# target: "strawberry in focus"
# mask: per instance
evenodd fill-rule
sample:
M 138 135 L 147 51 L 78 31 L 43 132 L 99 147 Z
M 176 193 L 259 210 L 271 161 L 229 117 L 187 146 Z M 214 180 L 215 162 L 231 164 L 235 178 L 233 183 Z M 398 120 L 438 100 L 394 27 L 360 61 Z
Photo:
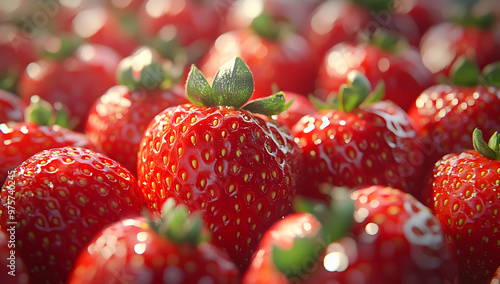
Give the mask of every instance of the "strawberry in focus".
M 16 253 L 23 258 L 31 279 L 36 279 L 40 282 L 65 282 L 79 253 L 95 235 L 106 226 L 123 218 L 139 216 L 144 200 L 134 176 L 118 163 L 101 154 L 82 148 L 63 147 L 43 151 L 28 158 L 9 175 L 1 191 L 0 229 L 7 234 L 9 228 L 16 228 Z M 10 222 L 17 222 L 13 226 Z
M 166 109 L 155 117 L 144 134 L 139 150 L 138 173 L 139 183 L 151 209 L 156 212 L 167 198 L 173 197 L 178 204 L 186 204 L 190 211 L 201 210 L 204 221 L 213 233 L 212 243 L 228 252 L 234 262 L 243 270 L 263 233 L 277 220 L 290 213 L 292 200 L 294 196 L 299 162 L 298 149 L 291 136 L 279 126 L 257 114 L 274 115 L 286 109 L 284 93 L 277 93 L 273 96 L 247 103 L 253 91 L 253 81 L 251 71 L 241 58 L 237 57 L 221 66 L 211 87 L 201 72 L 193 65 L 186 86 L 186 94 L 192 103 Z
M 292 129 L 292 134 L 302 150 L 304 165 L 303 179 L 309 182 L 301 189 L 300 194 L 321 199 L 323 195 L 319 190 L 319 184 L 325 182 L 338 186 L 346 186 L 352 188 L 375 184 L 391 186 L 416 195 L 420 195 L 419 181 L 422 170 L 423 154 L 420 148 L 420 139 L 413 123 L 402 109 L 389 101 L 377 101 L 383 94 L 382 84 L 371 93 L 371 86 L 366 77 L 359 73 L 354 71 L 349 74 L 349 83 L 342 86 L 336 100 L 332 106 L 320 106 L 320 110 L 314 114 L 303 117 Z
M 82 252 L 77 261 L 68 283 L 73 284 L 95 283 L 104 279 L 114 279 L 118 276 L 122 280 L 147 284 L 162 283 L 205 283 L 239 283 L 239 270 L 230 260 L 226 253 L 205 241 L 203 234 L 205 229 L 199 212 L 189 213 L 185 205 L 175 206 L 173 199 L 168 199 L 162 207 L 162 218 L 158 220 L 150 220 L 141 217 L 130 219 L 125 219 L 109 226 L 96 236 Z
M 489 283 L 495 271 L 500 264 L 500 234 L 499 230 L 500 192 L 498 181 L 500 177 L 498 170 L 500 166 L 499 142 L 500 137 L 496 131 L 487 144 L 483 139 L 482 132 L 477 128 L 473 133 L 474 150 L 470 150 L 446 155 L 436 163 L 433 172 L 431 197 L 429 206 L 441 224 L 447 241 L 452 245 L 458 262 L 462 283 Z

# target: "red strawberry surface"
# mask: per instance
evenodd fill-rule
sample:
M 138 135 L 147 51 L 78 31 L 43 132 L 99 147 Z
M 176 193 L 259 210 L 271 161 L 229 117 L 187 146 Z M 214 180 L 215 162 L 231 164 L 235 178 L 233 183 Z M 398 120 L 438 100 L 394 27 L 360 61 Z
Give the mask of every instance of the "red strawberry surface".
M 499 284 L 500 282 L 500 265 L 499 267 L 496 271 L 494 277 L 492 279 L 490 284 Z
M 39 125 L 33 122 L 20 122 L 15 124 L 0 124 L 0 141 L 4 141 L 0 146 L 0 185 L 6 180 L 8 173 L 18 166 L 26 159 L 40 151 L 67 146 L 81 147 L 96 151 L 100 150 L 84 134 L 56 125 L 44 126 L 46 125 Z
M 297 213 L 288 216 L 276 223 L 264 236 L 247 272 L 244 276 L 242 283 L 456 283 L 458 279 L 457 268 L 449 245 L 445 240 L 440 224 L 427 207 L 417 201 L 414 197 L 399 190 L 382 186 L 371 186 L 352 191 L 351 196 L 353 202 L 353 222 L 345 234 L 337 235 L 338 239 L 330 235 L 323 236 L 307 257 L 294 256 L 293 252 L 287 252 L 286 256 L 298 259 L 302 269 L 287 277 L 286 262 L 279 258 L 274 250 L 278 248 L 288 251 L 298 242 L 304 243 L 304 239 L 322 236 L 320 231 L 341 221 L 333 216 L 323 218 L 318 215 L 313 216 L 307 213 Z M 284 268 L 279 269 L 280 262 L 285 262 Z M 301 251 L 297 248 L 296 253 Z
M 56 61 L 48 59 L 43 59 L 30 63 L 25 72 L 23 73 L 19 83 L 19 95 L 23 100 L 24 104 L 28 104 L 32 96 L 37 95 L 43 99 L 53 104 L 59 102 L 67 106 L 71 117 L 78 118 L 78 124 L 74 129 L 78 131 L 83 131 L 84 125 L 90 108 L 97 98 L 99 97 L 112 86 L 116 84 L 115 73 L 120 57 L 115 51 L 108 47 L 97 45 L 84 44 L 78 49 L 75 54 L 66 58 L 61 61 Z
M 500 205 L 498 180 L 499 176 L 498 169 L 500 165 L 497 159 L 484 157 L 481 150 L 471 150 L 458 153 L 448 154 L 436 163 L 433 171 L 431 201 L 429 205 L 433 210 L 435 215 L 441 224 L 447 241 L 453 246 L 459 266 L 462 283 L 489 283 L 495 271 L 500 264 L 500 247 L 498 242 L 500 235 L 498 226 Z
M 64 283 L 68 276 L 79 253 L 95 235 L 106 226 L 123 218 L 140 214 L 143 202 L 143 198 L 134 176 L 122 166 L 104 155 L 82 148 L 62 147 L 44 151 L 34 155 L 25 161 L 10 174 L 2 188 L 0 224 L 3 232 L 14 229 L 16 233 L 16 253 L 23 258 L 31 279 L 35 279 L 40 283 Z
M 417 186 L 422 171 L 423 155 L 420 145 L 420 138 L 413 123 L 404 111 L 393 103 L 386 101 L 380 101 L 372 103 L 358 101 L 357 105 L 353 105 L 351 109 L 332 108 L 320 110 L 314 114 L 303 117 L 291 130 L 302 151 L 304 162 L 303 178 L 308 181 L 300 193 L 308 196 L 322 198 L 318 186 L 324 182 L 339 186 L 346 186 L 352 188 L 375 184 L 392 186 L 416 195 L 420 195 L 420 190 Z M 358 73 L 356 80 L 367 79 Z M 346 100 L 351 96 L 347 95 L 342 95 Z
M 422 91 L 431 86 L 434 82 L 431 72 L 424 66 L 418 50 L 409 46 L 399 48 L 397 51 L 386 50 L 377 44 L 371 43 L 362 43 L 356 44 L 344 42 L 336 45 L 331 48 L 325 56 L 319 71 L 317 83 L 317 89 L 315 94 L 321 98 L 326 98 L 330 93 L 338 91 L 341 85 L 347 83 L 349 73 L 354 70 L 358 71 L 366 75 L 371 84 L 375 86 L 382 80 L 385 84 L 385 92 L 384 99 L 392 101 L 405 110 L 411 106 Z M 393 44 L 390 48 L 394 48 Z
M 125 219 L 109 226 L 99 233 L 80 255 L 68 283 L 74 284 L 95 283 L 104 279 L 112 279 L 116 281 L 128 281 L 144 283 L 205 283 L 239 283 L 239 272 L 236 266 L 222 250 L 206 242 L 198 242 L 189 235 L 203 229 L 192 220 L 187 219 L 179 213 L 179 207 L 176 212 L 170 211 L 164 215 L 164 219 L 152 221 L 141 217 L 130 219 Z M 180 227 L 177 218 L 186 219 Z M 187 235 L 182 235 L 183 229 L 190 230 Z M 165 220 L 170 218 L 169 222 L 164 226 Z
M 247 263 L 262 234 L 277 220 L 291 212 L 291 201 L 295 195 L 296 177 L 298 169 L 298 149 L 291 136 L 274 123 L 263 119 L 252 112 L 271 101 L 276 103 L 275 107 L 281 110 L 285 98 L 279 93 L 267 100 L 251 102 L 241 108 L 251 96 L 253 83 L 250 71 L 245 63 L 238 57 L 222 66 L 212 88 L 195 66 L 191 71 L 186 90 L 190 101 L 207 103 L 208 107 L 191 104 L 186 104 L 166 109 L 155 117 L 145 132 L 139 151 L 138 176 L 140 185 L 151 209 L 157 211 L 166 198 L 172 197 L 180 204 L 186 204 L 191 211 L 201 210 L 204 221 L 213 233 L 212 243 L 226 250 L 239 267 L 243 268 Z M 200 84 L 207 94 L 212 94 L 213 98 L 207 99 L 200 96 Z M 227 101 L 210 103 L 210 99 L 217 99 L 227 93 Z M 236 82 L 241 82 L 233 89 L 218 89 L 232 86 Z M 276 114 L 273 109 L 268 115 Z
M 0 90 L 0 123 L 6 123 L 10 121 L 16 121 L 18 122 L 24 120 L 24 109 L 21 103 L 21 99 L 16 95 L 7 91 Z

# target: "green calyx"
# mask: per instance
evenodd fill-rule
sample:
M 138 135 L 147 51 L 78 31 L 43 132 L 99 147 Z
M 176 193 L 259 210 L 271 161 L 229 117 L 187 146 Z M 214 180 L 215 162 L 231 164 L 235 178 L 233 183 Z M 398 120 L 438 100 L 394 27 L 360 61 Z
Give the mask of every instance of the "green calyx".
M 380 100 L 383 98 L 385 91 L 385 85 L 383 81 L 380 81 L 373 91 L 371 85 L 366 76 L 358 71 L 351 71 L 347 77 L 347 83 L 340 86 L 339 92 L 331 95 L 332 98 L 324 102 L 313 96 L 309 96 L 309 98 L 314 105 L 319 109 L 337 109 L 343 112 L 350 112 L 358 107 L 371 104 Z
M 176 205 L 174 198 L 170 198 L 165 201 L 162 207 L 160 219 L 150 223 L 152 227 L 162 236 L 163 236 L 169 240 L 179 244 L 182 243 L 189 243 L 194 246 L 198 245 L 199 243 L 208 241 L 209 237 L 203 229 L 204 224 L 201 215 L 198 211 L 191 213 L 184 204 L 180 204 Z
M 78 123 L 77 119 L 70 119 L 69 114 L 67 107 L 62 104 L 57 102 L 52 105 L 48 102 L 42 99 L 38 96 L 31 96 L 30 103 L 25 110 L 25 120 L 28 122 L 33 122 L 39 125 L 49 126 L 52 125 L 58 125 L 65 128 L 72 129 Z
M 294 32 L 292 26 L 289 22 L 285 21 L 281 21 L 274 19 L 267 13 L 263 12 L 252 20 L 251 24 L 251 28 L 259 35 L 269 40 L 277 40 L 284 37 Z
M 472 140 L 474 149 L 482 155 L 491 159 L 500 160 L 500 134 L 496 131 L 491 137 L 487 143 L 483 138 L 482 131 L 477 128 L 473 131 Z
M 186 87 L 186 93 L 189 100 L 194 104 L 201 106 L 216 106 L 221 105 L 244 109 L 256 113 L 267 115 L 271 115 L 278 114 L 287 109 L 291 104 L 291 102 L 285 104 L 285 97 L 283 92 L 276 93 L 268 97 L 255 100 L 248 102 L 253 93 L 254 85 L 253 76 L 247 64 L 240 57 L 235 57 L 223 65 L 218 71 L 215 76 L 212 86 L 210 85 L 205 77 L 197 67 L 193 64 L 188 76 Z
M 353 224 L 354 204 L 350 196 L 349 190 L 327 184 L 322 184 L 322 191 L 328 193 L 331 198 L 330 204 L 328 205 L 317 200 L 315 200 L 299 197 L 294 200 L 294 207 L 296 212 L 306 212 L 315 216 L 321 224 L 321 228 L 318 235 L 309 237 L 297 237 L 294 241 L 292 248 L 287 250 L 275 246 L 272 251 L 272 255 L 275 266 L 290 279 L 303 277 L 306 273 L 311 261 L 318 261 L 324 250 L 329 244 L 338 240 L 347 234 Z
M 385 51 L 393 54 L 400 53 L 407 49 L 409 45 L 406 39 L 402 36 L 394 32 L 392 32 L 382 28 L 378 28 L 373 34 L 369 35 L 365 33 L 359 33 L 360 38 L 360 42 L 364 42 L 371 45 L 376 46 Z
M 48 58 L 56 59 L 57 60 L 65 58 L 75 53 L 75 52 L 84 42 L 82 38 L 75 36 L 70 36 L 60 37 L 50 36 L 44 40 L 43 49 L 43 57 Z
M 478 65 L 475 61 L 470 59 L 464 55 L 462 55 L 456 59 L 450 70 L 450 79 L 454 85 L 463 86 L 475 86 L 479 85 L 492 86 L 500 87 L 500 62 L 495 62 L 490 64 L 486 66 L 481 71 Z
M 392 11 L 394 6 L 394 0 L 351 0 L 354 4 L 359 5 L 363 7 L 368 10 L 376 12 L 381 11 Z
M 495 16 L 488 4 L 487 6 L 480 2 L 488 3 L 485 1 L 456 0 L 455 0 L 452 7 L 451 14 L 451 21 L 463 26 L 470 27 L 474 27 L 482 29 L 490 29 L 495 22 Z
M 123 59 L 118 65 L 116 74 L 117 80 L 120 85 L 124 85 L 132 89 L 141 88 L 149 90 L 163 88 L 171 83 L 168 76 L 161 63 L 161 58 L 156 51 L 148 47 L 142 47 L 136 51 L 130 56 Z

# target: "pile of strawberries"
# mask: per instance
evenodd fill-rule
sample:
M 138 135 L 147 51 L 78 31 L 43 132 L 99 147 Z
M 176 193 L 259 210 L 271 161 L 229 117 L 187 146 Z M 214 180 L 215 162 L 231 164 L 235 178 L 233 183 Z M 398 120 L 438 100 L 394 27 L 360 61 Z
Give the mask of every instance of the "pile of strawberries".
M 0 3 L 0 186 L 0 283 L 465 283 L 500 283 L 500 13 L 497 0 L 128 0 L 94 1 L 20 0 Z

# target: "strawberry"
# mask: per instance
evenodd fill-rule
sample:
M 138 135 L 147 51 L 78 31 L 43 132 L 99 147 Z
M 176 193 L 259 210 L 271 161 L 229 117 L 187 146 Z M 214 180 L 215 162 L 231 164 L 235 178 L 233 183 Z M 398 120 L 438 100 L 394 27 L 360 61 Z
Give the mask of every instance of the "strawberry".
M 50 104 L 34 96 L 30 105 L 27 110 L 26 121 L 22 122 L 7 124 L 0 124 L 0 141 L 3 141 L 0 147 L 0 184 L 3 184 L 9 172 L 19 165 L 25 160 L 34 154 L 42 150 L 67 146 L 82 147 L 97 151 L 100 149 L 94 144 L 83 134 L 69 129 L 64 116 L 64 111 L 62 107 L 57 111 L 53 109 Z
M 228 252 L 234 262 L 243 270 L 263 233 L 275 222 L 291 211 L 291 201 L 295 194 L 296 176 L 298 170 L 298 149 L 291 136 L 278 125 L 255 114 L 274 115 L 285 109 L 283 92 L 270 97 L 246 103 L 252 94 L 253 82 L 251 71 L 241 58 L 236 57 L 222 66 L 210 87 L 201 71 L 193 65 L 186 84 L 186 93 L 192 103 L 166 109 L 154 118 L 145 132 L 139 151 L 138 172 L 139 183 L 151 209 L 156 212 L 167 198 L 173 197 L 178 204 L 186 204 L 190 211 L 201 210 L 203 218 L 214 235 L 212 243 Z
M 23 260 L 16 252 L 15 241 L 16 237 L 15 230 L 10 230 L 6 233 L 0 230 L 0 279 L 1 283 L 10 284 L 25 284 L 30 283 L 30 279 Z
M 451 67 L 460 56 L 466 56 L 471 60 L 476 60 L 480 68 L 482 68 L 491 63 L 500 60 L 500 53 L 498 53 L 500 46 L 499 27 L 496 23 L 498 22 L 490 8 L 481 7 L 482 1 L 453 1 L 452 9 L 455 13 L 450 17 L 454 21 L 445 21 L 430 28 L 423 36 L 420 43 L 420 50 L 424 64 L 438 79 L 449 75 Z
M 495 271 L 500 264 L 500 234 L 499 230 L 500 192 L 498 181 L 500 176 L 498 170 L 500 166 L 499 141 L 500 137 L 495 131 L 488 144 L 483 140 L 481 131 L 477 128 L 473 133 L 474 150 L 470 150 L 446 155 L 436 163 L 433 171 L 431 201 L 429 205 L 433 210 L 436 217 L 441 224 L 447 241 L 452 245 L 457 258 L 462 283 L 489 283 Z
M 416 186 L 422 170 L 423 154 L 420 148 L 419 137 L 412 122 L 402 109 L 389 101 L 382 101 L 372 102 L 377 99 L 368 99 L 371 87 L 366 77 L 359 73 L 354 71 L 349 74 L 349 84 L 343 85 L 337 96 L 337 106 L 325 107 L 314 114 L 303 117 L 298 123 L 293 126 L 292 132 L 302 151 L 305 169 L 302 177 L 309 182 L 300 193 L 311 197 L 322 198 L 318 187 L 320 183 L 326 182 L 339 186 L 356 187 L 375 184 L 391 186 L 413 194 L 418 195 L 420 189 Z M 376 97 L 382 95 L 383 90 L 379 89 L 370 95 Z
M 496 271 L 494 277 L 492 279 L 490 284 L 499 284 L 500 282 L 500 266 L 499 266 Z
M 203 225 L 199 212 L 190 214 L 185 205 L 175 206 L 175 201 L 168 199 L 163 206 L 163 218 L 159 220 L 149 220 L 141 217 L 130 219 L 125 219 L 109 226 L 99 233 L 80 255 L 68 283 L 73 284 L 95 283 L 103 279 L 111 279 L 139 283 L 239 283 L 239 272 L 236 266 L 222 250 L 200 239 L 202 237 Z
M 24 110 L 23 106 L 22 106 L 20 98 L 14 94 L 4 90 L 0 90 L 0 123 L 6 123 L 10 121 L 22 121 L 24 118 L 23 110 Z
M 84 125 L 90 108 L 97 98 L 112 86 L 116 85 L 115 73 L 120 57 L 115 51 L 108 47 L 97 45 L 84 44 L 78 48 L 74 54 L 59 60 L 50 59 L 46 58 L 38 60 L 29 64 L 25 71 L 21 76 L 19 84 L 19 94 L 25 104 L 28 104 L 32 96 L 37 95 L 43 99 L 53 104 L 59 102 L 65 105 L 69 108 L 70 116 L 78 119 L 78 123 L 75 127 L 75 131 L 83 131 Z
M 419 52 L 416 48 L 407 45 L 402 37 L 379 29 L 368 41 L 359 43 L 349 43 L 343 42 L 332 47 L 325 56 L 319 71 L 315 95 L 324 99 L 332 92 L 337 91 L 341 85 L 346 83 L 349 72 L 356 70 L 364 74 L 373 86 L 383 79 L 386 89 L 384 99 L 392 101 L 406 111 L 411 106 L 422 91 L 434 84 L 434 80 L 430 71 L 424 66 Z
M 124 166 L 135 175 L 137 168 L 137 154 L 143 133 L 151 120 L 164 109 L 168 107 L 188 102 L 183 88 L 177 84 L 171 85 L 173 78 L 166 79 L 166 73 L 162 69 L 158 56 L 154 51 L 149 48 L 143 47 L 129 57 L 122 60 L 118 68 L 117 75 L 121 85 L 113 86 L 102 96 L 98 99 L 90 109 L 85 131 L 91 141 L 103 149 L 104 153 Z M 137 72 L 138 78 L 133 77 L 131 72 Z M 161 87 L 166 84 L 170 84 L 171 86 Z
M 267 97 L 272 94 L 274 85 L 279 89 L 304 94 L 312 93 L 318 67 L 316 55 L 312 51 L 307 40 L 298 33 L 290 31 L 287 22 L 274 21 L 270 16 L 264 13 L 254 19 L 249 27 L 231 31 L 221 34 L 205 55 L 201 59 L 200 68 L 210 82 L 214 77 L 220 66 L 235 56 L 240 57 L 246 62 L 254 74 L 255 88 L 252 99 Z
M 1 204 L 0 227 L 2 231 L 15 230 L 16 238 L 16 253 L 23 258 L 31 278 L 41 283 L 61 283 L 65 282 L 79 253 L 95 235 L 106 226 L 123 218 L 140 215 L 143 203 L 143 198 L 134 176 L 118 163 L 103 155 L 84 148 L 63 147 L 43 151 L 30 157 L 10 173 L 2 189 L 0 200 Z
M 277 222 L 264 236 L 248 270 L 245 274 L 242 283 L 269 283 L 266 279 L 272 279 L 274 283 L 455 283 L 458 279 L 457 269 L 450 248 L 445 240 L 440 224 L 427 208 L 412 196 L 399 190 L 383 186 L 371 186 L 361 188 L 350 193 L 350 203 L 348 191 L 325 185 L 332 194 L 332 202 L 330 206 L 314 201 L 308 201 L 297 207 L 300 213 L 294 213 Z
M 491 136 L 495 130 L 500 128 L 500 95 L 500 91 L 494 75 L 500 68 L 490 65 L 481 72 L 476 65 L 465 57 L 461 57 L 454 65 L 450 76 L 451 82 L 434 85 L 423 91 L 414 104 L 409 110 L 408 114 L 414 122 L 417 130 L 425 142 L 426 166 L 430 172 L 437 161 L 447 153 L 459 153 L 465 150 L 472 149 L 472 142 L 470 138 L 474 129 L 478 127 L 482 129 L 486 135 Z

